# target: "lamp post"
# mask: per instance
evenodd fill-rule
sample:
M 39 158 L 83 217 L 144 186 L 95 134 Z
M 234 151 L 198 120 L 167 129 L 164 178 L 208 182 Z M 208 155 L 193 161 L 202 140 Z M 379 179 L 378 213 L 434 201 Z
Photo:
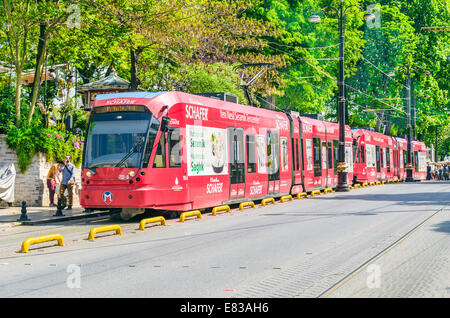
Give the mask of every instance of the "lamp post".
M 415 90 L 411 79 L 411 72 L 414 72 L 418 70 L 418 68 L 412 70 L 408 64 L 407 69 L 407 83 L 406 87 L 407 93 L 407 151 L 406 176 L 406 182 L 414 182 L 413 174 L 412 159 L 412 141 L 416 136 L 416 111 L 415 96 L 414 91 L 411 93 L 411 90 Z M 412 131 L 411 116 L 411 105 L 413 105 L 414 118 L 413 122 L 414 126 L 414 131 Z M 422 73 L 423 74 L 428 76 L 431 72 L 425 69 Z M 413 95 L 413 100 L 411 100 L 411 95 Z
M 339 8 L 332 6 L 325 7 L 318 13 L 314 14 L 309 18 L 309 22 L 314 23 L 320 23 L 321 19 L 319 14 L 329 9 L 334 10 L 338 17 L 339 31 L 339 74 L 338 87 L 339 91 L 338 100 L 338 113 L 339 135 L 338 168 L 337 166 L 338 176 L 338 180 L 336 190 L 338 192 L 342 192 L 349 191 L 348 184 L 348 180 L 345 159 L 345 122 L 346 120 L 345 115 L 346 111 L 345 98 L 345 79 L 344 75 L 345 65 L 344 52 L 345 42 L 344 29 L 346 13 L 349 8 L 354 7 L 360 7 L 357 5 L 352 5 L 345 7 L 344 4 L 344 0 L 340 0 L 340 4 Z M 375 15 L 367 12 L 364 15 L 364 20 L 369 21 L 375 19 Z

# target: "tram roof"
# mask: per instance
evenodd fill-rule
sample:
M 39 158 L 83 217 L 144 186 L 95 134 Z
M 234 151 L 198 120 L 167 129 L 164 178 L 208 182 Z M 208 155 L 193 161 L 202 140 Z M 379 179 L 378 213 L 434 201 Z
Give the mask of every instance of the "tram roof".
M 160 113 L 161 109 L 165 106 L 169 108 L 180 102 L 203 106 L 206 106 L 220 109 L 237 111 L 267 117 L 273 116 L 273 111 L 284 117 L 286 114 L 280 111 L 254 107 L 252 106 L 234 103 L 203 96 L 177 91 L 162 91 L 160 92 L 126 92 L 102 94 L 97 95 L 94 103 L 94 107 L 110 105 L 121 105 L 125 104 L 138 105 L 146 105 L 155 115 Z
M 151 99 L 162 94 L 166 93 L 168 93 L 163 91 L 161 92 L 128 92 L 114 93 L 100 94 L 96 96 L 96 100 L 102 100 L 120 98 L 134 98 Z

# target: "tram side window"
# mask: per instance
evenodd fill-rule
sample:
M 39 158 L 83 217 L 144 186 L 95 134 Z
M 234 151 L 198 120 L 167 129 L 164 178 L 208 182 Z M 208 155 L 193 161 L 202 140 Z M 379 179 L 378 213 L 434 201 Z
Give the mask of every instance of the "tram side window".
M 180 128 L 170 128 L 169 133 L 169 138 L 168 142 L 169 150 L 169 167 L 177 167 L 181 167 L 181 153 L 180 132 Z
M 159 141 L 158 146 L 154 160 L 153 167 L 154 168 L 164 168 L 166 167 L 165 150 L 165 142 L 166 144 L 165 137 L 165 133 L 162 133 Z
M 280 176 L 279 143 L 279 137 L 278 133 L 272 132 L 267 132 L 268 141 L 267 145 L 268 167 L 269 181 L 279 180 Z
M 360 163 L 365 163 L 365 149 L 364 145 L 361 145 L 360 148 Z
M 255 136 L 253 135 L 247 135 L 246 137 L 246 141 L 247 161 L 247 171 L 248 173 L 252 173 L 256 172 L 256 161 L 255 142 Z
M 332 169 L 333 168 L 332 153 L 332 143 L 330 142 L 327 143 L 328 157 L 328 169 Z
M 418 151 L 414 151 L 414 161 L 415 171 L 418 172 L 419 170 L 419 164 Z
M 149 160 L 152 152 L 154 143 L 158 130 L 159 126 L 159 122 L 154 118 L 152 118 L 152 121 L 150 125 L 148 138 L 143 161 L 143 167 L 146 168 L 148 167 Z
M 325 140 L 323 143 L 322 141 L 322 169 L 327 169 L 327 159 L 328 161 L 327 152 L 327 144 Z
M 389 147 L 386 147 L 386 162 L 387 172 L 390 172 L 390 151 Z
M 333 147 L 334 165 L 334 172 L 337 173 L 337 169 L 339 157 L 338 155 L 339 149 L 339 141 L 337 140 L 333 140 Z
M 300 155 L 299 150 L 299 141 L 298 139 L 299 138 L 295 139 L 295 144 L 296 160 L 296 170 L 299 170 L 300 169 L 299 158 Z
M 380 146 L 376 145 L 376 166 L 377 172 L 380 172 L 381 170 L 380 152 Z
M 313 157 L 314 171 L 314 175 L 315 177 L 320 176 L 322 175 L 321 162 L 321 145 L 320 138 L 314 137 L 313 138 Z
M 403 150 L 403 163 L 404 163 L 403 167 L 406 167 L 408 160 L 407 162 L 408 158 L 407 155 L 407 151 L 405 150 Z

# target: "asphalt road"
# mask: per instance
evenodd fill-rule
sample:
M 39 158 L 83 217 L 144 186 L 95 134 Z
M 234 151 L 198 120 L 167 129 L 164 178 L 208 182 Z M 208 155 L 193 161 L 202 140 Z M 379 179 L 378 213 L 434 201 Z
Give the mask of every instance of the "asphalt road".
M 352 190 L 348 193 L 336 193 L 228 213 L 221 213 L 216 216 L 204 215 L 202 219 L 180 222 L 171 219 L 166 226 L 150 226 L 144 231 L 137 231 L 137 223 L 121 223 L 123 235 L 98 234 L 94 241 L 85 240 L 91 227 L 112 223 L 104 219 L 64 223 L 59 225 L 8 228 L 0 232 L 0 297 L 225 297 L 383 297 L 420 297 L 422 280 L 426 280 L 427 295 L 435 297 L 449 297 L 450 282 L 448 278 L 449 258 L 450 182 L 425 182 L 392 184 Z M 66 246 L 55 246 L 53 242 L 31 247 L 29 253 L 17 253 L 24 238 L 60 232 L 64 237 Z M 434 277 L 430 280 L 426 271 L 409 275 L 418 263 L 427 266 L 427 259 L 438 263 L 429 274 Z M 382 264 L 374 271 L 366 270 L 382 257 Z M 408 283 L 418 285 L 415 292 L 401 287 Z M 426 249 L 427 253 L 413 253 L 414 248 Z M 405 262 L 412 259 L 417 261 L 407 266 Z M 376 280 L 380 278 L 382 287 L 391 286 L 384 290 Z M 395 270 L 400 270 L 404 275 L 395 275 Z M 427 243 L 417 244 L 426 237 Z M 428 248 L 436 245 L 447 248 Z

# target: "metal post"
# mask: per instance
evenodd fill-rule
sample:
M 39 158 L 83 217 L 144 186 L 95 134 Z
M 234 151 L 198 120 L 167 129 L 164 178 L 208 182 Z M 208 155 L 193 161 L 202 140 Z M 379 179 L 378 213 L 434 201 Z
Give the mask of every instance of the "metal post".
M 412 112 L 411 114 L 412 118 L 412 140 L 417 140 L 416 127 L 416 103 L 414 87 L 414 82 L 412 79 L 410 85 L 411 102 Z
M 339 19 L 339 34 L 340 32 L 339 41 L 339 80 L 338 84 L 339 88 L 338 103 L 338 112 L 339 134 L 339 141 L 338 164 L 337 170 L 338 172 L 338 181 L 336 189 L 337 192 L 344 192 L 349 191 L 347 177 L 347 173 L 345 161 L 345 112 L 346 114 L 345 105 L 345 81 L 344 66 L 345 68 L 344 51 L 345 40 L 344 35 L 344 14 L 343 0 L 341 0 L 340 6 Z
M 52 216 L 65 216 L 62 212 L 62 201 L 60 197 L 59 196 L 57 203 L 57 208 L 56 213 Z
M 412 142 L 412 138 L 411 115 L 411 85 L 410 70 L 408 66 L 407 91 L 407 160 L 406 171 L 407 175 L 406 178 L 406 182 L 414 182 L 413 175 L 411 158 Z
M 21 215 L 19 219 L 16 221 L 28 221 L 29 219 L 27 215 L 27 212 L 26 201 L 22 201 Z

